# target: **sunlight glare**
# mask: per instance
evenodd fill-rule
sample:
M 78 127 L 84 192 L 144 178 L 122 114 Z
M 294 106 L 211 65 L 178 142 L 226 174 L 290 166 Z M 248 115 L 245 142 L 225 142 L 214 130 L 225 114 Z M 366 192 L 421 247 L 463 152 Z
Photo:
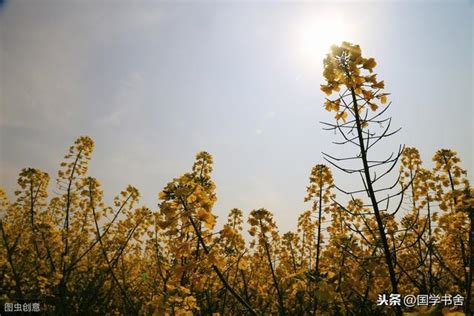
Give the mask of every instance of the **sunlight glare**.
M 335 44 L 339 44 L 343 41 L 351 41 L 351 27 L 345 21 L 343 16 L 338 12 L 327 12 L 316 15 L 308 16 L 303 17 L 296 22 L 293 34 L 294 44 L 293 46 L 296 50 L 297 57 L 304 67 L 308 67 L 313 71 L 315 67 L 319 68 L 323 67 L 321 61 L 327 53 L 331 45 Z

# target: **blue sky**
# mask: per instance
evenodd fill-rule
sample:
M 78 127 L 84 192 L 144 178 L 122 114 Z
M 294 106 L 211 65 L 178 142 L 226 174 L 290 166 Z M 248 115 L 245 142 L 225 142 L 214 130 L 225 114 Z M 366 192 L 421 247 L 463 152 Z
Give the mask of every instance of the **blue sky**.
M 364 55 L 376 57 L 378 77 L 386 81 L 386 90 L 391 93 L 393 124 L 403 130 L 380 147 L 380 152 L 392 152 L 401 143 L 419 148 L 424 161 L 430 166 L 433 153 L 440 148 L 452 148 L 459 152 L 465 169 L 474 170 L 472 75 L 473 71 L 473 1 L 417 2 L 231 2 L 181 2 L 41 1 L 7 1 L 0 10 L 0 182 L 12 196 L 19 170 L 24 167 L 37 167 L 54 175 L 69 145 L 80 135 L 90 135 L 97 144 L 90 168 L 91 175 L 101 180 L 109 200 L 129 183 L 140 189 L 145 204 L 156 209 L 157 194 L 169 180 L 189 170 L 198 151 L 205 150 L 215 156 L 214 179 L 217 185 L 218 202 L 214 210 L 222 222 L 229 208 L 238 207 L 246 214 L 255 208 L 265 207 L 273 212 L 281 231 L 295 228 L 298 214 L 311 206 L 303 203 L 311 166 L 322 161 L 321 151 L 340 154 L 345 150 L 330 144 L 337 137 L 321 130 L 320 120 L 332 121 L 332 114 L 326 113 L 322 107 L 324 96 L 318 87 L 322 82 L 322 60 L 332 41 L 346 40 L 360 44 Z M 355 185 L 354 180 L 335 172 L 336 181 L 350 187 Z

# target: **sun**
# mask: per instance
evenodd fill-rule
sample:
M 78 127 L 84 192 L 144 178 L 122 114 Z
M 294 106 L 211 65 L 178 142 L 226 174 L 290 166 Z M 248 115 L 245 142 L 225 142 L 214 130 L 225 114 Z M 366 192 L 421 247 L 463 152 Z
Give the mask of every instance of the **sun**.
M 353 32 L 353 28 L 347 24 L 342 14 L 338 12 L 323 12 L 319 14 L 308 15 L 300 17 L 294 24 L 294 28 L 292 33 L 293 43 L 293 47 L 296 53 L 296 56 L 304 66 L 313 69 L 313 67 L 322 67 L 321 61 L 329 50 L 331 45 L 335 44 L 339 44 L 343 41 L 350 41 Z

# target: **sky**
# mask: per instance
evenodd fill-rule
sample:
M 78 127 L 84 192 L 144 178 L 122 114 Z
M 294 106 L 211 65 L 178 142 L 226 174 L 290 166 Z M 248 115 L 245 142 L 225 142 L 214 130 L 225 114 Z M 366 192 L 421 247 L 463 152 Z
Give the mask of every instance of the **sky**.
M 13 198 L 18 172 L 25 167 L 41 168 L 55 178 L 59 165 L 69 146 L 81 135 L 90 135 L 97 144 L 90 165 L 90 174 L 102 182 L 105 195 L 109 201 L 130 183 L 142 193 L 142 202 L 153 209 L 157 208 L 157 193 L 172 179 L 190 170 L 196 153 L 205 150 L 213 155 L 218 201 L 213 209 L 221 226 L 229 209 L 236 207 L 247 213 L 262 206 L 272 211 L 281 232 L 296 228 L 297 216 L 311 205 L 303 202 L 311 168 L 322 161 L 322 152 L 345 154 L 345 149 L 331 143 L 339 139 L 332 133 L 323 131 L 320 121 L 332 121 L 334 116 L 323 109 L 324 95 L 318 87 L 323 83 L 322 61 L 331 44 L 346 40 L 360 45 L 365 56 L 376 57 L 378 78 L 385 80 L 387 92 L 391 93 L 393 125 L 403 129 L 379 147 L 380 153 L 388 154 L 404 144 L 418 148 L 426 165 L 432 167 L 431 158 L 437 149 L 450 148 L 457 151 L 466 170 L 474 171 L 473 114 L 473 1 L 455 1 L 277 2 L 225 1 L 164 2 L 156 1 L 5 1 L 0 8 L 0 183 Z M 359 188 L 359 180 L 334 171 L 335 181 L 351 188 Z

